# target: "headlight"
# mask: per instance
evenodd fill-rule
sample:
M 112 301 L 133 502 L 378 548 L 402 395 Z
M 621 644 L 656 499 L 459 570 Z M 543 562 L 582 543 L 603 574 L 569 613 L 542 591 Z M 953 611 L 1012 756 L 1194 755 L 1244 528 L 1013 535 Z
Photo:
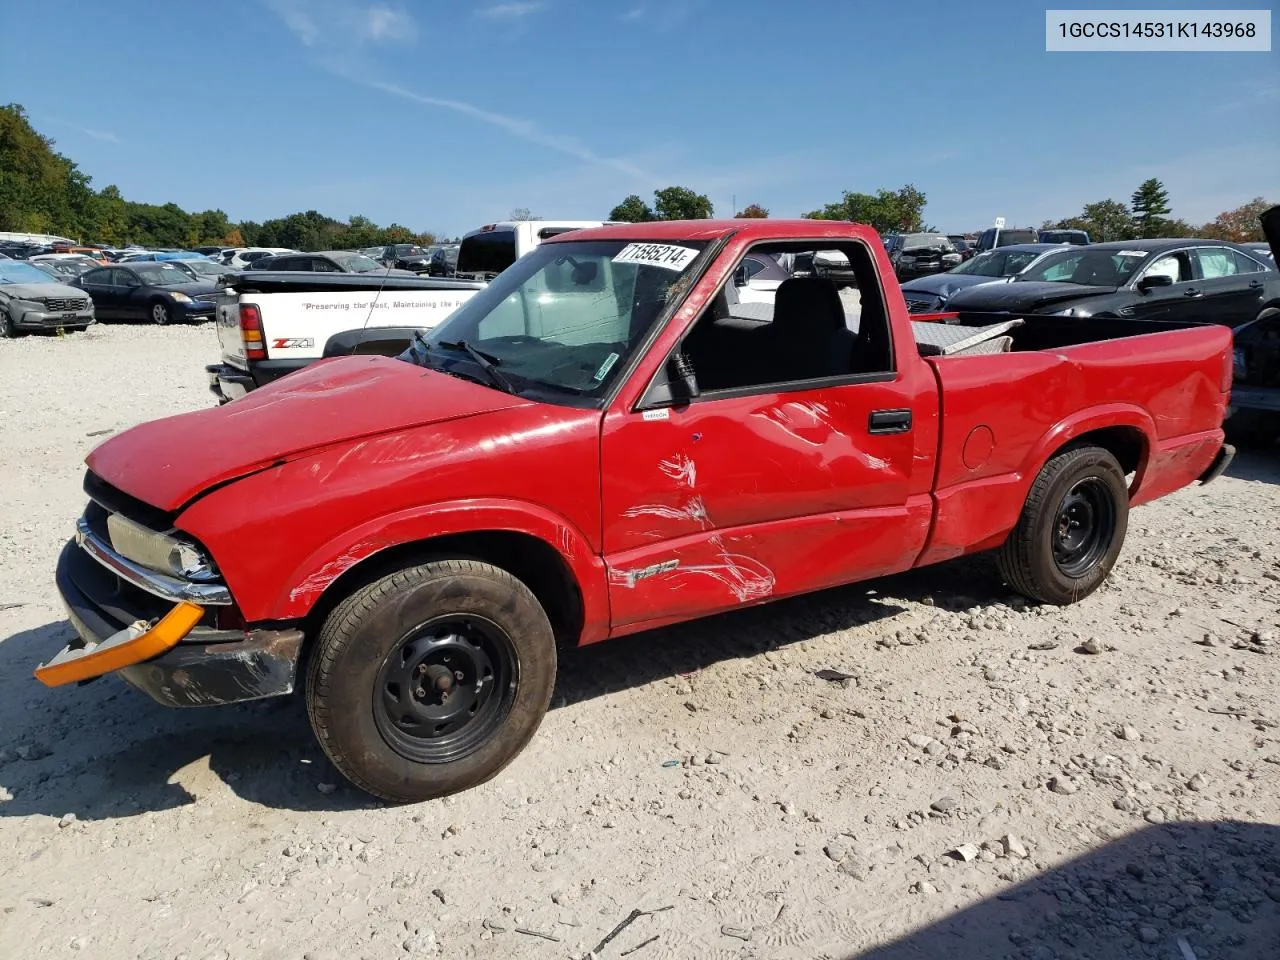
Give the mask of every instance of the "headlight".
M 175 291 L 171 291 L 169 295 L 175 300 L 179 302 L 191 302 L 191 298 L 183 293 Z
M 107 518 L 107 530 L 113 548 L 126 558 L 150 569 L 179 578 L 202 582 L 218 580 L 218 571 L 212 560 L 201 546 L 190 541 L 154 531 L 119 514 L 110 514 Z

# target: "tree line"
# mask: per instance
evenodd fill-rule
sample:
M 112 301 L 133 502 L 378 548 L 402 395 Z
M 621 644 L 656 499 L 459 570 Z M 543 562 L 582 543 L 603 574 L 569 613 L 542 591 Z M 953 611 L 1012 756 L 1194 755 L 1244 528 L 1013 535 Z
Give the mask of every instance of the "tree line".
M 122 246 L 131 243 L 151 247 L 189 248 L 204 245 L 288 247 L 301 250 L 348 249 L 402 242 L 432 243 L 434 234 L 414 231 L 398 223 L 383 227 L 358 214 L 345 222 L 312 210 L 260 222 L 250 221 L 232 222 L 220 208 L 191 213 L 172 203 L 158 205 L 126 200 L 114 184 L 95 192 L 90 179 L 71 159 L 55 151 L 54 142 L 34 129 L 24 109 L 16 103 L 0 107 L 0 231 L 52 234 L 79 240 Z

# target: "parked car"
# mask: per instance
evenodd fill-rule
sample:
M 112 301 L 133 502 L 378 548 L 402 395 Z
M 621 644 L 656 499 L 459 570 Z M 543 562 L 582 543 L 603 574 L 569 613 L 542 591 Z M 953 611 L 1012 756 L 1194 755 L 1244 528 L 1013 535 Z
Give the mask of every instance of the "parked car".
M 1234 379 L 1230 400 L 1230 415 L 1225 425 L 1233 442 L 1257 446 L 1273 446 L 1280 437 L 1280 306 L 1271 305 L 1254 319 L 1234 328 Z M 1280 250 L 1280 205 L 1263 213 L 1260 219 L 1269 242 L 1266 251 L 1273 265 Z M 1252 255 L 1261 256 L 1260 244 L 1251 243 L 1243 245 Z
M 777 257 L 762 252 L 745 256 L 735 269 L 732 282 L 739 303 L 773 303 L 778 287 L 792 276 L 792 272 L 780 263 Z M 801 269 L 812 269 L 812 257 L 805 259 L 809 267 Z
M 36 259 L 27 262 L 41 270 L 57 281 L 62 282 L 74 279 L 91 269 L 95 269 L 99 265 L 92 261 L 77 259 L 69 259 L 49 260 Z
M 127 255 L 117 262 L 155 262 L 201 260 L 210 260 L 207 256 L 196 251 L 178 250 L 166 250 L 162 251 L 133 252 Z
M 1017 314 L 1053 314 L 1078 317 L 1093 316 L 1162 320 L 1198 319 L 1234 327 L 1256 318 L 1263 311 L 1280 306 L 1280 273 L 1270 270 L 1246 248 L 1220 241 L 1189 239 L 1151 239 L 1101 243 L 1083 247 L 1070 246 L 1044 257 L 1009 283 L 982 285 L 955 293 L 947 309 L 959 311 L 1005 311 Z
M 1041 242 L 1037 231 L 1029 229 L 1015 228 L 997 228 L 993 227 L 985 229 L 979 236 L 974 249 L 978 252 L 986 251 L 1001 246 Z
M 1047 229 L 1039 231 L 1038 238 L 1041 243 L 1057 244 L 1090 245 L 1090 235 L 1086 231 L 1073 229 Z
M 604 225 L 603 221 L 511 221 L 486 224 L 464 235 L 459 246 L 455 273 L 460 279 L 491 280 L 522 256 L 535 248 L 544 241 L 561 234 Z
M 223 251 L 223 262 L 234 270 L 242 270 L 248 268 L 252 262 L 265 256 L 298 252 L 287 248 L 241 247 Z
M 441 244 L 432 252 L 428 272 L 432 277 L 444 277 L 453 276 L 456 272 L 460 248 L 460 244 Z
M 430 254 L 417 244 L 386 244 L 377 260 L 382 264 L 387 267 L 409 271 L 416 274 L 428 272 L 430 265 Z
M 960 264 L 961 257 L 948 237 L 941 233 L 912 233 L 891 235 L 886 250 L 897 277 L 900 281 L 943 272 Z
M 1254 256 L 1267 262 L 1273 269 L 1277 269 L 1276 255 L 1266 242 L 1248 242 L 1241 245 Z
M 976 252 L 968 239 L 962 235 L 958 234 L 954 235 L 947 235 L 952 244 L 961 256 L 961 261 L 964 262 L 972 258 Z
M 7 259 L 0 261 L 0 337 L 12 337 L 23 332 L 54 329 L 81 330 L 95 322 L 94 304 L 84 292 L 54 279 L 36 265 L 17 260 Z
M 957 267 L 947 271 L 911 280 L 900 285 L 910 313 L 932 313 L 945 309 L 949 298 L 958 291 L 982 284 L 1007 280 L 1021 272 L 1046 253 L 1061 250 L 1063 245 L 1044 243 L 1006 246 L 983 252 Z
M 417 272 L 401 269 L 388 268 L 378 261 L 350 251 L 320 251 L 309 253 L 294 253 L 257 258 L 248 269 L 271 271 L 297 271 L 323 273 L 353 273 L 410 276 L 418 276 Z
M 1232 457 L 1220 431 L 1229 385 L 1230 331 L 1215 325 L 1056 318 L 1019 327 L 1016 318 L 964 329 L 910 321 L 879 239 L 868 226 L 764 220 L 634 223 L 549 238 L 397 358 L 352 355 L 309 366 L 230 404 L 131 427 L 91 451 L 84 485 L 90 501 L 58 560 L 56 582 L 78 637 L 35 672 L 47 686 L 73 684 L 111 671 L 165 705 L 211 705 L 291 693 L 305 652 L 303 692 L 314 731 L 327 756 L 356 787 L 394 802 L 413 802 L 466 789 L 496 776 L 533 738 L 554 692 L 558 646 L 580 645 L 996 548 L 1004 582 L 1037 603 L 1074 604 L 1104 584 L 1123 547 L 1130 508 L 1221 473 Z M 857 276 L 863 304 L 857 331 L 849 329 L 833 279 L 795 276 L 778 287 L 771 319 L 752 323 L 726 313 L 726 287 L 743 257 L 801 246 L 838 250 Z
M 89 271 L 74 281 L 74 285 L 92 296 L 98 319 L 135 320 L 148 320 L 158 325 L 210 318 L 214 315 L 216 296 L 216 283 L 206 280 L 195 280 L 175 262 L 137 262 L 133 263 L 119 263 Z
M 194 251 L 209 257 L 219 257 L 225 248 L 219 245 L 213 245 L 209 246 L 200 246 L 193 248 Z

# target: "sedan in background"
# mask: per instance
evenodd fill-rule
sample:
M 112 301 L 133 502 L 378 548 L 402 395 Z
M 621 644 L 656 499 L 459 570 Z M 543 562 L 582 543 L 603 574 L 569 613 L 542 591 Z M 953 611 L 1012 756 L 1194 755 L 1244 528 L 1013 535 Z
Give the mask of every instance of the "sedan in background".
M 66 282 L 74 279 L 91 269 L 96 269 L 98 264 L 77 259 L 67 259 L 50 261 L 42 260 L 29 262 L 58 282 Z
M 1273 269 L 1277 269 L 1277 266 L 1274 254 L 1266 242 L 1249 242 L 1241 245 L 1252 254 L 1260 259 L 1265 260 Z
M 258 270 L 292 272 L 297 271 L 335 273 L 377 273 L 402 276 L 418 276 L 416 272 L 400 269 L 389 269 L 379 262 L 361 254 L 348 251 L 320 251 L 303 254 L 294 253 L 257 259 L 249 269 Z
M 217 284 L 208 280 L 195 280 L 175 262 L 136 262 L 118 264 L 89 271 L 73 282 L 92 297 L 99 319 L 146 320 L 159 325 L 192 320 L 211 319 L 214 314 Z
M 1280 307 L 1280 275 L 1243 246 L 1220 241 L 1195 239 L 1145 239 L 1066 247 L 1046 255 L 1008 283 L 982 285 L 955 293 L 948 303 L 948 310 L 1087 317 L 1114 317 L 1147 320 L 1196 321 L 1238 326 Z
M 998 248 L 981 253 L 949 271 L 915 279 L 900 285 L 910 313 L 931 313 L 946 309 L 949 300 L 957 291 L 982 284 L 1007 281 L 1027 268 L 1044 254 L 1063 249 L 1062 244 L 1022 244 Z
M 82 290 L 55 280 L 37 266 L 19 260 L 0 260 L 0 337 L 11 337 L 23 332 L 36 330 L 83 329 L 95 322 L 95 306 Z
M 169 261 L 190 275 L 192 279 L 216 282 L 219 276 L 235 273 L 231 268 L 202 256 L 198 259 Z
M 430 266 L 430 254 L 421 247 L 415 244 L 388 244 L 384 249 L 382 255 L 378 258 L 381 263 L 389 267 L 419 273 L 429 272 Z
M 460 244 L 441 244 L 432 251 L 428 273 L 433 277 L 446 277 L 455 275 L 458 259 Z

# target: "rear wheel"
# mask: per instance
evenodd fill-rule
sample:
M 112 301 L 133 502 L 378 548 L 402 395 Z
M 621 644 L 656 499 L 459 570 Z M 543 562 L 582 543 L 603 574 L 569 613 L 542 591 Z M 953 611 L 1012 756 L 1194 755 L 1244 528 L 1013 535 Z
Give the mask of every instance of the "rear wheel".
M 529 743 L 548 707 L 556 672 L 555 642 L 549 620 L 531 590 L 505 570 L 477 561 L 448 559 L 407 568 L 358 590 L 328 615 L 307 670 L 306 699 L 313 730 L 331 761 L 354 785 L 391 802 L 416 802 L 466 789 L 492 778 Z
M 150 311 L 150 317 L 153 323 L 157 325 L 167 325 L 170 321 L 170 313 L 168 305 L 164 302 L 158 300 L 152 303 Z
M 1001 575 L 1015 590 L 1039 602 L 1061 605 L 1077 602 L 1097 589 L 1106 578 L 1120 553 L 1126 533 L 1129 500 L 1123 470 L 1109 450 L 1085 445 L 1064 451 L 1049 460 L 1034 482 L 1018 522 L 997 554 Z

